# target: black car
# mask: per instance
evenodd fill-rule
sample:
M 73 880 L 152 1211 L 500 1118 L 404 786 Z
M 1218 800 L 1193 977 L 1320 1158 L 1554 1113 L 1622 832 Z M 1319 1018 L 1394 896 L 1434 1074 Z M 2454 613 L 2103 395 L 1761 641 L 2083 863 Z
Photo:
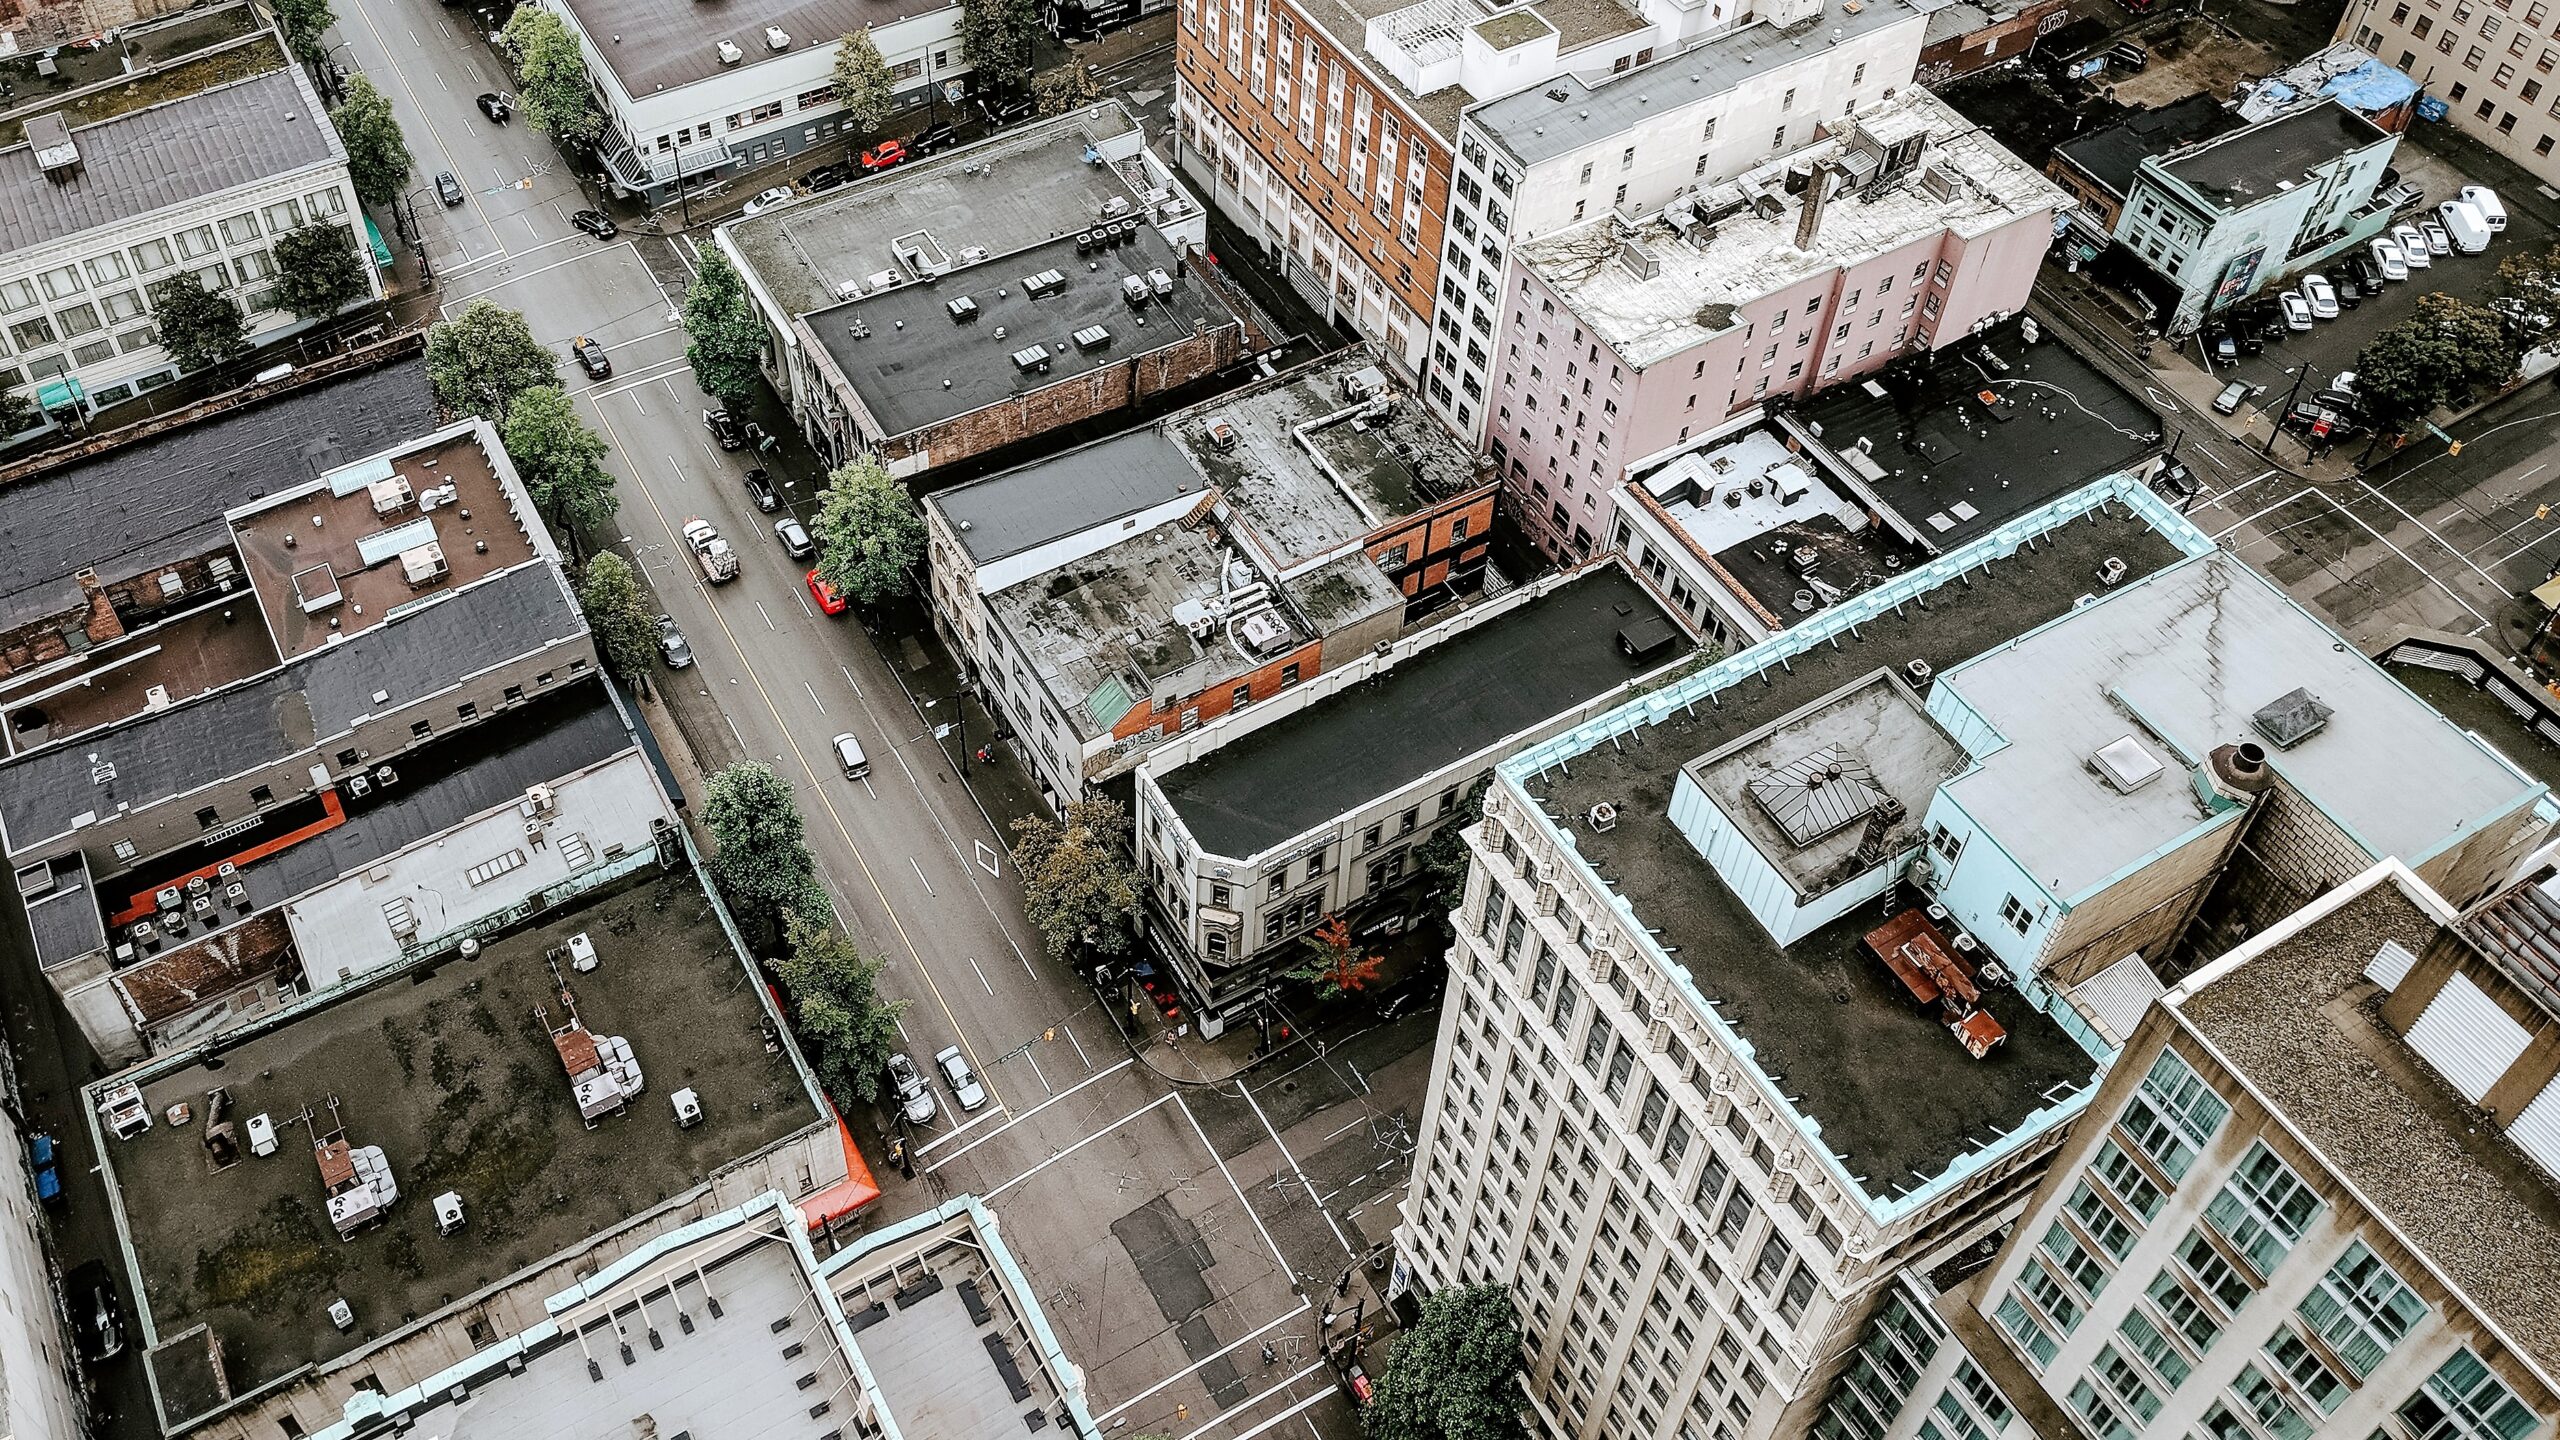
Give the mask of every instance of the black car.
M 747 472 L 744 485 L 760 511 L 770 513 L 778 508 L 778 493 L 767 470 L 762 467 L 754 467 Z
M 803 178 L 803 184 L 810 193 L 821 193 L 840 186 L 848 179 L 844 166 L 834 163 L 829 163 L 812 170 Z
M 618 235 L 618 228 L 612 219 L 601 212 L 593 210 L 578 210 L 569 217 L 574 228 L 601 240 L 610 240 Z
M 956 125 L 946 122 L 931 124 L 907 142 L 909 151 L 920 155 L 931 153 L 958 143 L 959 135 Z
M 482 113 L 494 123 L 505 124 L 511 119 L 512 105 L 504 95 L 493 92 L 484 92 L 475 97 L 475 103 Z
M 603 346 L 590 338 L 581 336 L 573 340 L 572 349 L 573 355 L 590 378 L 599 380 L 610 377 L 612 373 L 611 361 Z
M 980 98 L 979 107 L 992 125 L 1001 126 L 1030 118 L 1035 111 L 1035 103 L 1029 96 L 1000 99 Z
M 465 200 L 465 193 L 454 175 L 447 171 L 437 173 L 433 182 L 437 195 L 446 207 L 462 206 Z
M 101 1265 L 93 1261 L 77 1267 L 71 1276 L 70 1297 L 77 1344 L 84 1358 L 92 1362 L 104 1361 L 122 1352 L 126 1343 L 126 1332 L 116 1287 Z
M 2268 346 L 2264 333 L 2257 328 L 2236 326 L 2234 330 L 2235 337 L 2242 353 L 2251 356 L 2262 355 Z
M 703 411 L 703 419 L 721 449 L 725 451 L 732 451 L 742 448 L 746 442 L 746 436 L 737 418 L 725 409 Z

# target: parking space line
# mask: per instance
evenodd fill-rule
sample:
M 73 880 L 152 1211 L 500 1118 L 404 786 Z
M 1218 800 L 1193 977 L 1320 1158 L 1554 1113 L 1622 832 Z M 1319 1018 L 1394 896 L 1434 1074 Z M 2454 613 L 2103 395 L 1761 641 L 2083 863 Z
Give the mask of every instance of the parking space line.
M 1060 1028 L 1066 1034 L 1079 1057 L 1080 1062 L 1089 1070 L 1093 1067 L 1088 1055 L 1084 1051 L 1071 1026 L 1062 1024 Z M 1124 1065 L 1130 1062 L 1123 1061 Z
M 1031 1066 L 1035 1075 L 1040 1081 L 1045 1091 L 1051 1094 L 1055 1093 L 1054 1087 L 1047 1080 L 1045 1074 L 1037 1064 L 1036 1053 L 1029 1050 L 1024 1050 L 1023 1057 Z
M 995 1137 L 1016 1123 L 1029 1120 L 1051 1105 L 1070 1097 L 1083 1088 L 1129 1068 L 1136 1063 L 1134 1058 L 1125 1058 L 1113 1066 L 1090 1076 L 1069 1089 L 1014 1115 L 1007 1125 L 927 1168 L 927 1174 L 964 1155 L 977 1144 Z M 933 1144 L 921 1148 L 918 1153 L 931 1149 Z
M 1093 1132 L 1042 1160 L 1021 1173 L 986 1192 L 982 1198 L 990 1203 L 1008 1190 L 1118 1129 L 1169 1103 L 1179 1104 L 1179 1094 L 1167 1094 L 1111 1124 Z

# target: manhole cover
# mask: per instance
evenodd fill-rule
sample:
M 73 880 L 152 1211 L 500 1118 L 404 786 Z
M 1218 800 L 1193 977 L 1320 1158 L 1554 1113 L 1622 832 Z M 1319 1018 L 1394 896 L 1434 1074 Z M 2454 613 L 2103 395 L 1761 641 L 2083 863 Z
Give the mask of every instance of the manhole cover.
M 1294 1094 L 1298 1087 L 1298 1083 L 1294 1080 L 1282 1081 L 1279 1087 L 1282 1094 Z

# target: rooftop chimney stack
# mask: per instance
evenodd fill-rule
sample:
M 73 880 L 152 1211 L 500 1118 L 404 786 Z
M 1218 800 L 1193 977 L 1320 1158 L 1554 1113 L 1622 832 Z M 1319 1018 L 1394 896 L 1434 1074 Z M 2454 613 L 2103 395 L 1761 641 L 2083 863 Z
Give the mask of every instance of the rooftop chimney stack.
M 1827 163 L 1817 167 L 1803 191 L 1799 222 L 1794 238 L 1794 247 L 1801 251 L 1810 251 L 1815 245 L 1828 197 L 1838 177 L 1837 171 Z

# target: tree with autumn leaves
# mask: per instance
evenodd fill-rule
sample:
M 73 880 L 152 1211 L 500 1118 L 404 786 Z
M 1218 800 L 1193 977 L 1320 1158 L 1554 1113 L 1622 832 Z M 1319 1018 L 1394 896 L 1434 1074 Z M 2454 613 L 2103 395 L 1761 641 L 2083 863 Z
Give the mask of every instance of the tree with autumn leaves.
M 1363 955 L 1347 920 L 1337 915 L 1328 915 L 1309 938 L 1310 956 L 1302 965 L 1288 973 L 1290 978 L 1317 984 L 1329 994 L 1343 994 L 1364 989 L 1377 978 L 1384 963 L 1381 955 Z

